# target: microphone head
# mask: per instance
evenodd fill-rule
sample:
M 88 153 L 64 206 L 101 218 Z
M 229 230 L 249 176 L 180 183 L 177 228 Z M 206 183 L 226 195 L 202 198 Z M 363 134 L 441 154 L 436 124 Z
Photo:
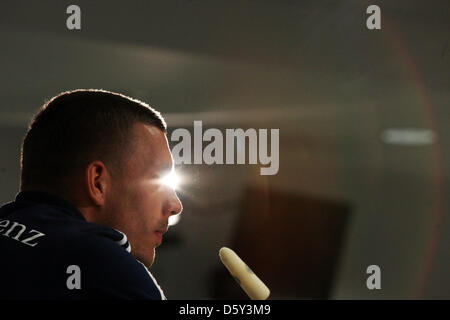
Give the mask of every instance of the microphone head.
M 242 260 L 234 251 L 226 247 L 222 247 L 219 251 L 219 256 L 222 262 L 231 274 L 236 280 L 247 294 L 252 300 L 264 300 L 268 298 L 270 294 L 270 290 Z

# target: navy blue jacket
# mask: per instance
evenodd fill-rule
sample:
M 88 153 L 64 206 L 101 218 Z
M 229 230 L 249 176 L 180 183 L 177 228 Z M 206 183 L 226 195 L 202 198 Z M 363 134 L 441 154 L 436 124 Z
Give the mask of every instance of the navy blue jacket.
M 87 222 L 77 208 L 69 202 L 50 194 L 36 191 L 25 191 L 19 193 L 14 201 L 4 205 L 0 209 L 0 299 L 155 299 L 160 300 L 166 298 L 148 269 L 130 254 L 130 246 L 125 235 L 121 232 L 106 226 Z

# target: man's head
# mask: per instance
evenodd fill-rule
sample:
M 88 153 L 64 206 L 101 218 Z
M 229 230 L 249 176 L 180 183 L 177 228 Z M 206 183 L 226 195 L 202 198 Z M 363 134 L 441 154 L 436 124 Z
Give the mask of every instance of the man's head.
M 144 103 L 123 95 L 102 90 L 76 90 L 62 93 L 46 103 L 34 118 L 23 141 L 21 163 L 21 190 L 39 190 L 55 193 L 72 202 L 77 206 L 88 221 L 106 225 L 124 232 L 127 236 L 132 248 L 132 254 L 147 266 L 152 265 L 154 258 L 154 248 L 161 243 L 161 231 L 166 231 L 170 215 L 181 213 L 182 206 L 173 189 L 161 183 L 161 178 L 173 168 L 173 162 L 166 138 L 166 125 L 159 113 Z

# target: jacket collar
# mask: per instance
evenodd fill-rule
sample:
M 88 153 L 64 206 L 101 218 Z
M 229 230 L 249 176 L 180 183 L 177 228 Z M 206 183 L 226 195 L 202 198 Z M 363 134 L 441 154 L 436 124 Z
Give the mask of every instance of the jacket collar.
M 81 213 L 77 207 L 70 202 L 54 194 L 49 193 L 41 191 L 31 190 L 22 191 L 17 194 L 15 200 L 18 203 L 43 204 L 52 205 L 63 209 L 67 213 L 76 218 L 80 219 L 85 220 L 84 216 Z

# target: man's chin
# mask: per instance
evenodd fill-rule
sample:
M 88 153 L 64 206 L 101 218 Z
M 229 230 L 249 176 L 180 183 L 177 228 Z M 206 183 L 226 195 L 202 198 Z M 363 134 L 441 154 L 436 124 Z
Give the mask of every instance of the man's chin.
M 153 248 L 153 250 L 143 253 L 139 254 L 139 253 L 134 254 L 132 251 L 133 256 L 140 262 L 146 266 L 148 268 L 150 268 L 152 265 L 154 261 L 155 257 L 155 251 Z

